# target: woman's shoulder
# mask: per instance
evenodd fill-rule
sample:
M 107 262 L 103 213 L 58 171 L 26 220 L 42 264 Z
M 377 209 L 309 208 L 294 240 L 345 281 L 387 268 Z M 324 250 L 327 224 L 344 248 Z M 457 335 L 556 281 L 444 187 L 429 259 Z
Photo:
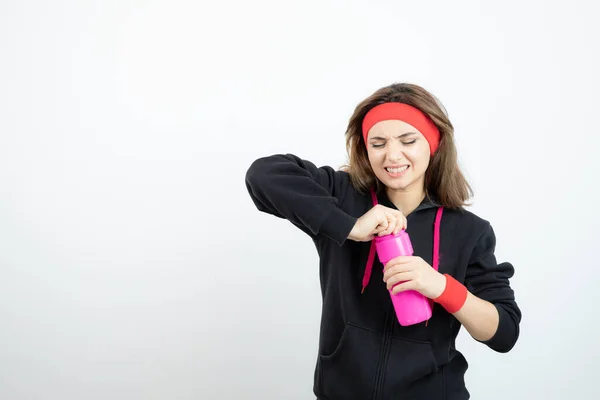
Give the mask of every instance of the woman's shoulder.
M 330 164 L 319 162 L 313 159 L 305 158 L 293 153 L 274 153 L 254 159 L 251 163 L 246 173 L 246 181 L 250 184 L 262 183 L 266 181 L 273 182 L 283 185 L 291 185 L 295 187 L 309 184 L 308 188 L 312 187 L 308 182 L 314 182 L 323 190 L 325 190 L 328 194 L 340 199 L 346 196 L 349 191 L 355 191 L 349 173 L 342 168 L 335 168 Z M 306 190 L 313 190 L 312 195 L 319 195 L 318 191 L 315 192 L 316 188 Z
M 487 219 L 479 214 L 463 206 L 455 209 L 445 209 L 449 222 L 456 229 L 468 233 L 468 236 L 476 241 L 481 239 L 484 235 L 492 235 L 494 234 L 491 222 Z
M 331 164 L 318 162 L 314 159 L 302 157 L 294 153 L 273 153 L 261 156 L 252 160 L 248 171 L 252 172 L 265 169 L 280 169 L 299 168 L 311 174 L 326 173 L 327 175 L 334 176 L 340 179 L 347 180 L 349 179 L 349 174 L 344 170 L 340 168 L 334 168 Z
M 474 224 L 474 225 L 483 227 L 490 224 L 489 220 L 488 220 L 479 214 L 469 209 L 466 205 L 458 208 L 450 210 L 449 211 L 457 215 L 461 220 Z

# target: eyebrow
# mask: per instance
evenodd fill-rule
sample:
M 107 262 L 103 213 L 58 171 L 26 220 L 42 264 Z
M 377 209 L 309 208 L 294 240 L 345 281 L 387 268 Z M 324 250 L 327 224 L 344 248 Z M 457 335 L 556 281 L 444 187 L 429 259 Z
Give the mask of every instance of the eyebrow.
M 417 133 L 418 132 L 414 132 L 410 131 L 412 132 L 407 132 L 400 135 L 396 136 L 397 139 L 404 138 L 412 135 L 416 135 Z M 386 140 L 386 138 L 378 136 L 374 136 L 370 138 L 373 140 Z

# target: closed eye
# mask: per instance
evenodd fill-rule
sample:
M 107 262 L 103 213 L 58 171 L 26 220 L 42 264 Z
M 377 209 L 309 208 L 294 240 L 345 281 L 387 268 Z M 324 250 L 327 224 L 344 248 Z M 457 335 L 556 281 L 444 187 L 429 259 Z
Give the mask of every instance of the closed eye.
M 371 144 L 373 148 L 381 148 L 385 147 L 385 143 L 376 143 L 378 144 L 373 143 Z M 410 145 L 414 144 L 417 140 L 418 139 L 414 139 L 410 141 L 403 141 L 402 144 L 405 145 Z

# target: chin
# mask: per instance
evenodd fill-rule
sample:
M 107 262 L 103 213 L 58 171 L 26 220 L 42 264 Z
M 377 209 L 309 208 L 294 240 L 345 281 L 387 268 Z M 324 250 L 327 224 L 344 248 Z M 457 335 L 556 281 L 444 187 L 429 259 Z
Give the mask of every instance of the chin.
M 388 188 L 394 190 L 403 190 L 407 188 L 410 184 L 410 180 L 407 179 L 403 177 L 404 178 L 400 178 L 390 179 L 389 177 L 385 176 L 378 176 L 378 179 Z
M 391 178 L 388 176 L 378 176 L 379 180 L 388 188 L 395 191 L 405 191 L 411 188 L 417 182 L 412 175 L 403 176 L 395 178 Z
M 391 190 L 398 191 L 402 191 L 407 190 L 410 185 L 410 181 L 409 183 L 393 181 L 394 182 L 384 182 L 385 186 Z

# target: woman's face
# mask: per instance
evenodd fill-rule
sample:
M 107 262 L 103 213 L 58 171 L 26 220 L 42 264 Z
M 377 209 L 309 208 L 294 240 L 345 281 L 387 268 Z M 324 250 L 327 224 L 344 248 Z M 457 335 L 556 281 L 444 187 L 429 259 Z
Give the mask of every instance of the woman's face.
M 417 189 L 424 190 L 425 173 L 429 164 L 430 156 L 430 148 L 426 139 L 417 129 L 405 122 L 397 120 L 386 120 L 376 124 L 370 129 L 367 139 L 367 148 L 369 160 L 372 168 L 378 179 L 393 191 L 404 191 Z

